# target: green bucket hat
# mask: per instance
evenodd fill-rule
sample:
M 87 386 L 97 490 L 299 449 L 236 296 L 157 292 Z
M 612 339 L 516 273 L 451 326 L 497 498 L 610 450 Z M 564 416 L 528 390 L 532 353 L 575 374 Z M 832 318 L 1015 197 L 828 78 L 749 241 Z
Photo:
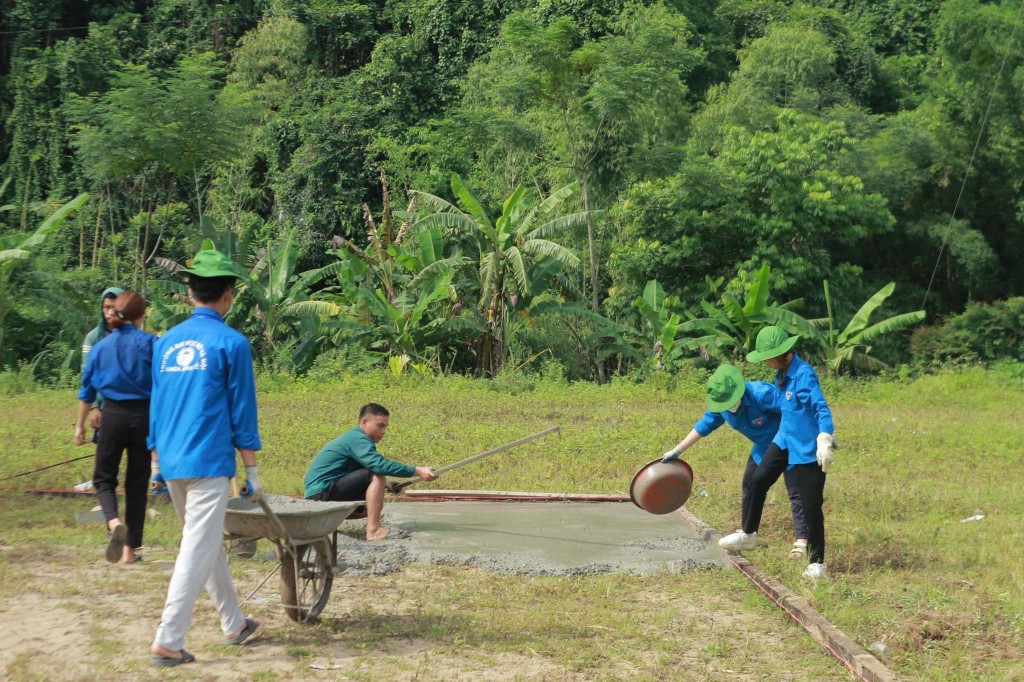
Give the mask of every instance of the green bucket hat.
M 207 278 L 228 276 L 239 277 L 238 267 L 224 254 L 215 249 L 211 239 L 204 239 L 200 251 L 193 257 L 190 268 L 183 268 L 179 271 L 199 277 Z
M 746 356 L 747 362 L 758 362 L 781 356 L 789 352 L 799 339 L 798 335 L 790 337 L 782 328 L 775 326 L 769 326 L 761 329 L 756 338 L 755 349 Z
M 713 412 L 722 412 L 734 407 L 742 397 L 745 391 L 745 384 L 742 374 L 739 369 L 732 365 L 725 364 L 718 367 L 708 381 L 706 387 L 706 397 L 708 409 Z

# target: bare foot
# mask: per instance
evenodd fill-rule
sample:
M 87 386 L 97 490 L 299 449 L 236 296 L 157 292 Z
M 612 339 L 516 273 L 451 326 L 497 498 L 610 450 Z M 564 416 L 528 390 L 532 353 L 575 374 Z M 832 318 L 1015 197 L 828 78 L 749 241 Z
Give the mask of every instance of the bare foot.
M 179 651 L 173 651 L 155 643 L 151 644 L 151 653 L 157 656 L 161 656 L 165 658 L 181 658 L 183 652 Z
M 367 541 L 383 540 L 388 539 L 399 539 L 409 537 L 409 532 L 403 529 L 395 528 L 382 527 L 375 532 L 367 534 Z

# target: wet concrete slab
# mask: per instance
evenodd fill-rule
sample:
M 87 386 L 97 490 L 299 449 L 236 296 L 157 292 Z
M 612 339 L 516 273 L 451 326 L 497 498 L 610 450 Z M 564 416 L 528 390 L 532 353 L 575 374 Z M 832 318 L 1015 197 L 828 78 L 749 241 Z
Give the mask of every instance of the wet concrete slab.
M 426 502 L 386 504 L 384 518 L 385 525 L 410 531 L 410 538 L 370 542 L 362 540 L 366 522 L 346 522 L 341 526 L 346 535 L 339 537 L 339 556 L 347 563 L 347 574 L 379 574 L 391 572 L 406 563 L 468 565 L 499 574 L 557 575 L 581 575 L 618 571 L 639 574 L 673 574 L 691 570 L 724 568 L 729 564 L 724 550 L 704 540 L 679 514 L 650 515 L 630 503 L 614 502 L 432 501 Z

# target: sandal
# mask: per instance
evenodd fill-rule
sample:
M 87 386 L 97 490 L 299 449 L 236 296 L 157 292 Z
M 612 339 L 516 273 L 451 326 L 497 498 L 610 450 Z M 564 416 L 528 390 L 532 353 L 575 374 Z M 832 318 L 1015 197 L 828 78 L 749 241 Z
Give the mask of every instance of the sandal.
M 807 553 L 807 540 L 797 540 L 793 545 L 789 553 L 789 557 L 795 559 L 805 557 Z
M 110 536 L 105 551 L 105 557 L 108 562 L 113 563 L 117 563 L 121 560 L 127 537 L 127 528 L 122 522 L 110 530 Z
M 246 617 L 244 626 L 237 636 L 225 638 L 225 643 L 229 645 L 241 645 L 254 633 L 259 626 L 259 622 L 253 619 L 247 618 Z
M 168 657 L 157 655 L 153 655 L 151 659 L 152 664 L 156 666 L 167 667 L 176 667 L 180 665 L 194 662 L 196 658 L 192 654 L 182 649 L 179 657 Z

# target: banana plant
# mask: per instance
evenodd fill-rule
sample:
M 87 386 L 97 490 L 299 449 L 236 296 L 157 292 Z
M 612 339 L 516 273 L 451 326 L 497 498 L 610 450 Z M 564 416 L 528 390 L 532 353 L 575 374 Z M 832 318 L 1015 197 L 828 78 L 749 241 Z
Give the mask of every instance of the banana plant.
M 650 279 L 646 284 L 643 294 L 634 301 L 633 305 L 641 315 L 642 323 L 639 328 L 617 322 L 606 317 L 577 302 L 542 301 L 533 308 L 532 315 L 537 316 L 548 314 L 577 317 L 589 321 L 597 329 L 580 342 L 581 347 L 595 364 L 616 356 L 628 363 L 635 363 L 654 371 L 676 369 L 683 356 L 684 346 L 677 338 L 680 322 L 680 315 L 672 310 L 677 301 L 674 297 L 667 297 L 659 282 Z
M 68 217 L 83 206 L 89 198 L 89 193 L 83 193 L 58 208 L 42 222 L 36 230 L 28 234 L 16 233 L 0 237 L 0 364 L 2 364 L 4 355 L 4 323 L 7 315 L 12 308 L 10 301 L 10 281 L 16 266 L 23 261 L 31 257 L 37 248 L 44 243 L 51 234 L 55 232 Z M 4 205 L 0 211 L 10 210 L 11 205 Z M 2 187 L 6 188 L 8 181 Z
M 299 257 L 295 232 L 291 229 L 280 242 L 272 242 L 259 249 L 246 234 L 239 238 L 232 232 L 222 233 L 218 245 L 210 238 L 205 239 L 202 248 L 216 247 L 224 253 L 232 255 L 239 266 L 239 285 L 236 293 L 237 303 L 225 321 L 244 330 L 255 346 L 256 356 L 275 363 L 283 363 L 301 371 L 310 364 L 316 353 L 327 341 L 327 335 L 322 330 L 322 320 L 339 314 L 340 307 L 333 301 L 312 298 L 311 292 L 315 285 L 338 272 L 342 264 L 336 262 L 323 267 L 300 273 L 296 272 Z M 183 282 L 158 280 L 151 283 L 154 289 L 174 294 L 175 303 L 155 303 L 153 312 L 161 325 L 169 326 L 187 317 L 191 311 L 184 302 L 187 288 Z M 156 263 L 173 274 L 184 266 L 168 259 L 157 258 Z
M 683 345 L 675 343 L 680 323 L 679 313 L 671 312 L 669 308 L 676 300 L 666 296 L 664 290 L 656 280 L 651 280 L 646 285 L 642 296 L 634 301 L 634 305 L 642 315 L 647 325 L 645 340 L 650 344 L 648 362 L 651 369 L 659 370 L 674 366 L 682 355 Z
M 840 332 L 834 316 L 829 283 L 826 279 L 823 284 L 828 317 L 812 321 L 821 330 L 816 339 L 824 354 L 830 370 L 835 373 L 857 370 L 878 371 L 889 367 L 886 363 L 870 355 L 872 348 L 871 344 L 882 335 L 908 328 L 924 320 L 925 312 L 921 310 L 896 315 L 869 326 L 871 316 L 895 290 L 895 282 L 889 282 L 867 300 Z
M 575 192 L 575 185 L 569 185 L 556 190 L 539 202 L 534 202 L 524 185 L 517 187 L 502 203 L 500 215 L 494 220 L 458 174 L 452 176 L 451 186 L 459 205 L 455 205 L 437 196 L 425 193 L 415 193 L 423 207 L 432 212 L 414 223 L 412 229 L 416 231 L 438 228 L 472 241 L 478 256 L 473 265 L 478 294 L 475 311 L 485 324 L 486 333 L 477 338 L 476 348 L 479 374 L 497 376 L 515 343 L 515 332 L 523 327 L 513 321 L 513 315 L 528 311 L 535 299 L 553 287 L 564 270 L 578 267 L 579 259 L 572 251 L 550 239 L 559 233 L 586 223 L 587 213 L 562 214 L 561 205 Z
M 449 298 L 452 287 L 452 273 L 448 272 L 421 281 L 417 289 L 398 289 L 390 299 L 384 289 L 359 285 L 352 267 L 338 271 L 341 294 L 324 294 L 343 310 L 347 310 L 349 314 L 324 323 L 325 328 L 336 330 L 334 341 L 339 342 L 343 336 L 390 356 L 407 355 L 415 358 L 445 334 L 448 318 L 443 311 L 443 302 Z
M 792 310 L 803 302 L 798 299 L 778 305 L 770 305 L 770 268 L 766 263 L 753 277 L 743 302 L 730 293 L 722 294 L 719 308 L 706 301 L 701 301 L 701 307 L 707 317 L 700 317 L 686 312 L 688 319 L 680 324 L 678 331 L 689 336 L 680 343 L 685 348 L 724 362 L 739 360 L 753 347 L 757 332 L 766 325 L 778 325 L 790 333 L 806 338 L 817 338 L 819 332 L 812 323 Z

